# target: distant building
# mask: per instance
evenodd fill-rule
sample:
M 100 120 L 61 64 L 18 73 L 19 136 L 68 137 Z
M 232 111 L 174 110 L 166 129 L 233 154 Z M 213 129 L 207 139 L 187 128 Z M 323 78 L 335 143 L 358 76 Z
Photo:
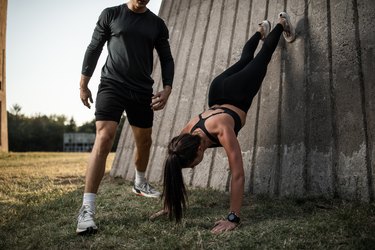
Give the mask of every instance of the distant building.
M 8 137 L 7 122 L 6 99 L 6 83 L 5 85 L 6 78 L 5 71 L 6 45 L 6 31 L 7 9 L 7 0 L 0 0 L 0 151 L 8 152 Z
M 94 144 L 95 138 L 95 133 L 64 133 L 64 138 L 63 151 L 66 152 L 89 152 L 91 151 Z

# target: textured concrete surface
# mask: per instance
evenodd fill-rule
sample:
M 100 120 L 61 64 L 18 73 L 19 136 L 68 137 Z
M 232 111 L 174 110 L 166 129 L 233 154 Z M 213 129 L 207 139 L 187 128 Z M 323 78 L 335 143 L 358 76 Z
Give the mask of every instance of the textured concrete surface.
M 165 110 L 155 113 L 152 150 L 147 176 L 150 181 L 161 183 L 166 149 L 170 139 L 177 135 L 187 121 L 207 108 L 207 92 L 211 80 L 239 58 L 244 43 L 256 31 L 258 23 L 264 19 L 270 20 L 273 26 L 277 23 L 277 14 L 284 9 L 290 14 L 297 33 L 296 41 L 290 44 L 281 39 L 270 64 L 260 92 L 254 99 L 248 114 L 246 124 L 238 136 L 241 146 L 246 178 L 245 192 L 275 196 L 340 198 L 352 200 L 373 201 L 375 176 L 375 62 L 375 26 L 375 1 L 369 0 L 274 0 L 164 0 L 159 14 L 166 22 L 169 28 L 171 45 L 176 65 L 176 70 L 173 91 Z M 230 186 L 230 172 L 225 151 L 219 148 L 206 151 L 204 161 L 193 170 L 184 170 L 185 183 L 195 187 L 208 187 L 228 191 Z M 120 176 L 129 180 L 134 179 L 134 165 L 133 161 L 134 143 L 129 125 L 125 124 L 111 172 L 111 176 Z M 154 75 L 155 91 L 161 88 L 160 65 L 155 57 Z
M 6 40 L 6 31 L 7 9 L 7 0 L 0 0 L 0 151 L 8 152 L 8 138 L 7 121 L 6 98 Z

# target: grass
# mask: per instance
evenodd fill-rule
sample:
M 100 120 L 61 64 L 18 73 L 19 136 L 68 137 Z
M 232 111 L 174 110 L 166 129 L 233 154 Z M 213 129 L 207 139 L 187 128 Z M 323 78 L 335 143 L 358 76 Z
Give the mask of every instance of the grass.
M 181 224 L 177 225 L 164 218 L 151 223 L 148 218 L 151 214 L 161 208 L 160 200 L 134 196 L 131 191 L 131 183 L 122 179 L 111 179 L 108 174 L 115 154 L 109 156 L 106 174 L 101 185 L 97 202 L 97 222 L 100 232 L 93 236 L 75 236 L 76 218 L 81 203 L 85 171 L 88 153 L 2 153 L 0 157 L 0 249 L 284 249 L 375 249 L 375 204 L 362 204 L 331 200 L 312 199 L 300 200 L 246 196 L 242 212 L 242 223 L 238 230 L 218 235 L 211 234 L 210 230 L 214 223 L 228 212 L 229 194 L 207 189 L 190 189 L 189 208 Z

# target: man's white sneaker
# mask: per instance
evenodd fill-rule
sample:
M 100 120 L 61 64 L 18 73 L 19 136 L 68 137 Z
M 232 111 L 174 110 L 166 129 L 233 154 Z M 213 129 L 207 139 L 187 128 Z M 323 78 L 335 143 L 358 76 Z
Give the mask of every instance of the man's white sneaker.
M 283 35 L 286 41 L 290 43 L 294 41 L 295 39 L 295 30 L 292 24 L 291 25 L 290 16 L 285 12 L 280 12 L 279 15 L 280 18 L 284 18 L 286 20 L 286 24 L 284 30 Z
M 97 227 L 94 221 L 95 213 L 88 205 L 83 205 L 80 210 L 79 212 L 76 233 L 80 235 L 91 234 L 95 234 L 97 231 Z
M 140 196 L 142 196 L 156 198 L 160 197 L 161 194 L 152 186 L 147 182 L 144 183 L 140 185 L 138 185 L 134 184 L 132 191 L 136 194 Z

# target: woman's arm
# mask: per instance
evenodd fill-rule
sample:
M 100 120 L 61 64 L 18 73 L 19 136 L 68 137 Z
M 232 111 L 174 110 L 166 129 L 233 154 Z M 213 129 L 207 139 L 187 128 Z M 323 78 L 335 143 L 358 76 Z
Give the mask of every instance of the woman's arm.
M 231 171 L 231 183 L 230 206 L 230 212 L 234 212 L 238 216 L 240 216 L 240 211 L 242 204 L 244 189 L 244 173 L 242 156 L 240 146 L 234 131 L 231 127 L 226 126 L 222 130 L 218 135 L 218 138 L 221 144 L 224 148 L 228 157 L 229 166 Z M 217 223 L 212 232 L 217 233 L 234 229 L 238 225 L 227 220 L 222 220 Z
M 235 213 L 239 216 L 242 203 L 243 196 L 244 190 L 244 173 L 242 156 L 240 146 L 234 131 L 230 128 L 226 128 L 221 136 L 219 134 L 218 138 L 225 150 L 228 157 L 229 166 L 231 171 L 231 190 L 230 207 L 230 211 Z

